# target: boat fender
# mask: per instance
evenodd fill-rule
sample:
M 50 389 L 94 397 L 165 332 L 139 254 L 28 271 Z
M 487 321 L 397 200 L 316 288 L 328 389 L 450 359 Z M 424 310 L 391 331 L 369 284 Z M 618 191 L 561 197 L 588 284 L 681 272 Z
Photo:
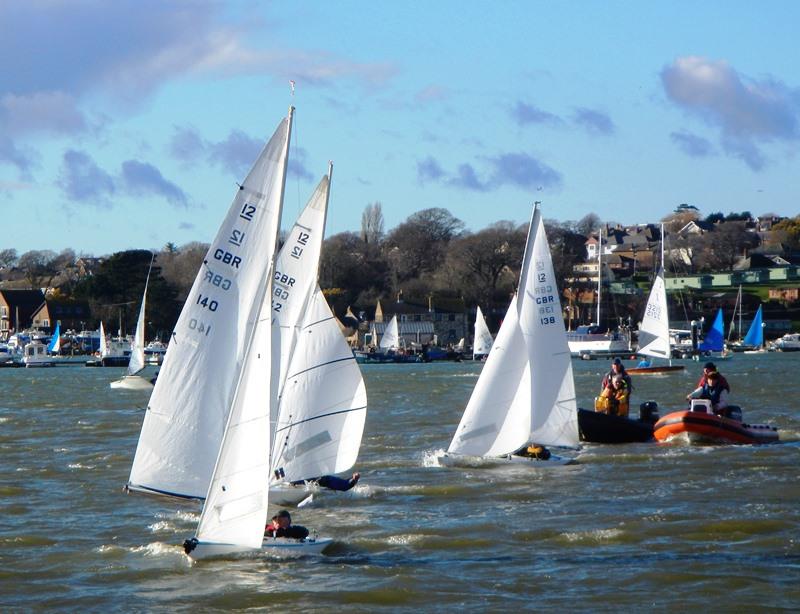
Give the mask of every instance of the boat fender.
M 185 540 L 183 544 L 184 552 L 188 555 L 195 549 L 199 543 L 197 538 L 193 538 Z

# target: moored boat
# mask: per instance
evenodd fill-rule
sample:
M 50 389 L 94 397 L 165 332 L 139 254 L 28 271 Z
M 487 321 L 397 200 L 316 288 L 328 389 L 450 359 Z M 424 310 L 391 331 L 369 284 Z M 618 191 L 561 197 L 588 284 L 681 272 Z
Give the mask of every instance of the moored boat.
M 658 441 L 682 440 L 692 444 L 758 444 L 775 443 L 780 440 L 777 427 L 765 424 L 749 424 L 742 421 L 740 408 L 733 406 L 726 407 L 722 415 L 711 412 L 711 401 L 694 399 L 690 409 L 670 413 L 666 415 L 655 424 L 654 435 Z

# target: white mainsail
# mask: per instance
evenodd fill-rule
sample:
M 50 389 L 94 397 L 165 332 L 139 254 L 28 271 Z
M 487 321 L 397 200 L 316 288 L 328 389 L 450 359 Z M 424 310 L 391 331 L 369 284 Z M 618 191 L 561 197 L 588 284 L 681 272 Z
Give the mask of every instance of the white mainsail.
M 669 324 L 663 267 L 660 267 L 657 275 L 653 283 L 642 321 L 639 327 L 638 340 L 638 353 L 645 355 L 667 359 L 671 356 L 669 332 Z
M 475 325 L 475 334 L 473 348 L 473 354 L 476 356 L 485 355 L 489 354 L 491 348 L 494 340 L 488 328 L 480 307 L 478 305 L 477 309 Z
M 100 358 L 105 357 L 108 353 L 109 349 L 104 330 L 103 321 L 100 322 L 99 335 L 100 335 L 99 348 Z
M 395 314 L 392 318 L 386 328 L 380 342 L 379 347 L 384 350 L 397 349 L 399 345 L 399 331 L 397 317 Z
M 551 257 L 539 209 L 534 207 L 520 278 L 519 290 L 509 307 L 491 351 L 448 450 L 451 453 L 472 456 L 496 456 L 510 454 L 529 442 L 551 445 L 576 447 L 578 443 L 577 410 L 572 369 Z
M 208 492 L 216 457 L 234 401 L 245 402 L 251 394 L 237 393 L 237 385 L 248 380 L 243 374 L 246 359 L 269 281 L 267 269 L 273 261 L 285 180 L 292 112 L 289 116 L 281 122 L 237 192 L 233 202 L 204 260 L 176 325 L 146 413 L 128 485 L 129 489 L 189 498 L 204 498 Z M 257 452 L 268 460 L 268 449 L 260 448 Z M 271 369 L 262 369 L 259 376 L 264 380 Z M 268 397 L 261 397 L 265 406 Z
M 145 306 L 150 273 L 152 269 L 152 257 L 151 262 L 148 272 L 144 289 L 135 332 L 131 349 L 131 354 L 127 370 L 129 376 L 135 375 L 144 369 L 145 365 L 144 345 L 145 329 Z

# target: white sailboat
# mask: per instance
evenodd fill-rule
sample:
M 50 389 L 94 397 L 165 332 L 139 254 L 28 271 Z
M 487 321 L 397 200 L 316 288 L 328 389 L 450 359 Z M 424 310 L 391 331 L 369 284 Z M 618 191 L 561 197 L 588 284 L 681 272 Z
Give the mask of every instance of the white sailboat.
M 274 262 L 284 190 L 293 109 L 289 110 L 242 184 L 208 252 L 178 320 L 147 410 L 128 485 L 128 490 L 206 500 L 195 536 L 184 545 L 192 559 L 248 553 L 305 553 L 323 548 L 328 540 L 298 540 L 264 539 L 269 494 L 271 418 L 277 408 L 280 359 L 280 336 L 273 333 L 271 308 L 265 308 L 273 291 Z
M 148 284 L 152 266 L 153 258 L 151 258 L 151 262 L 149 267 L 139 312 L 136 328 L 131 346 L 131 352 L 126 375 L 121 378 L 110 383 L 110 387 L 114 389 L 145 390 L 153 390 L 153 384 L 148 380 L 138 374 L 145 369 L 144 343 L 145 337 L 145 308 Z
M 441 464 L 454 465 L 507 461 L 539 465 L 564 464 L 572 459 L 552 455 L 546 460 L 542 457 L 516 455 L 530 443 L 578 448 L 577 408 L 571 362 L 550 252 L 538 204 L 534 208 L 520 276 L 519 290 L 511 303 L 493 346 L 447 452 L 440 460 Z
M 473 359 L 477 360 L 489 354 L 494 340 L 489 330 L 479 305 L 476 314 L 474 343 L 473 346 Z
M 684 370 L 684 365 L 672 365 L 667 298 L 666 294 L 664 274 L 663 225 L 662 226 L 661 265 L 654 280 L 639 330 L 638 335 L 638 354 L 669 361 L 667 365 L 655 365 L 639 366 L 626 370 L 632 374 L 661 374 Z
M 276 260 L 272 306 L 274 326 L 279 327 L 281 339 L 280 391 L 271 466 L 270 501 L 279 505 L 296 504 L 305 499 L 314 488 L 313 480 L 321 476 L 343 472 L 352 468 L 358 455 L 366 416 L 366 391 L 361 372 L 317 282 L 318 269 L 330 190 L 330 169 L 295 224 Z M 306 481 L 313 482 L 302 486 L 291 484 Z
M 384 352 L 394 351 L 399 349 L 400 338 L 399 335 L 399 329 L 396 315 L 394 315 L 387 326 L 380 341 L 379 346 L 380 350 Z

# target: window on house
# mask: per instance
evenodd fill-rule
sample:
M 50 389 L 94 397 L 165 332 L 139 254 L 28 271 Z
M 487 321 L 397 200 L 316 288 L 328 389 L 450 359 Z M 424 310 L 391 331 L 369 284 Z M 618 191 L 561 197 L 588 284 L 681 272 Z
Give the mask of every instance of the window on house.
M 448 321 L 455 321 L 455 314 L 449 314 L 448 317 Z

